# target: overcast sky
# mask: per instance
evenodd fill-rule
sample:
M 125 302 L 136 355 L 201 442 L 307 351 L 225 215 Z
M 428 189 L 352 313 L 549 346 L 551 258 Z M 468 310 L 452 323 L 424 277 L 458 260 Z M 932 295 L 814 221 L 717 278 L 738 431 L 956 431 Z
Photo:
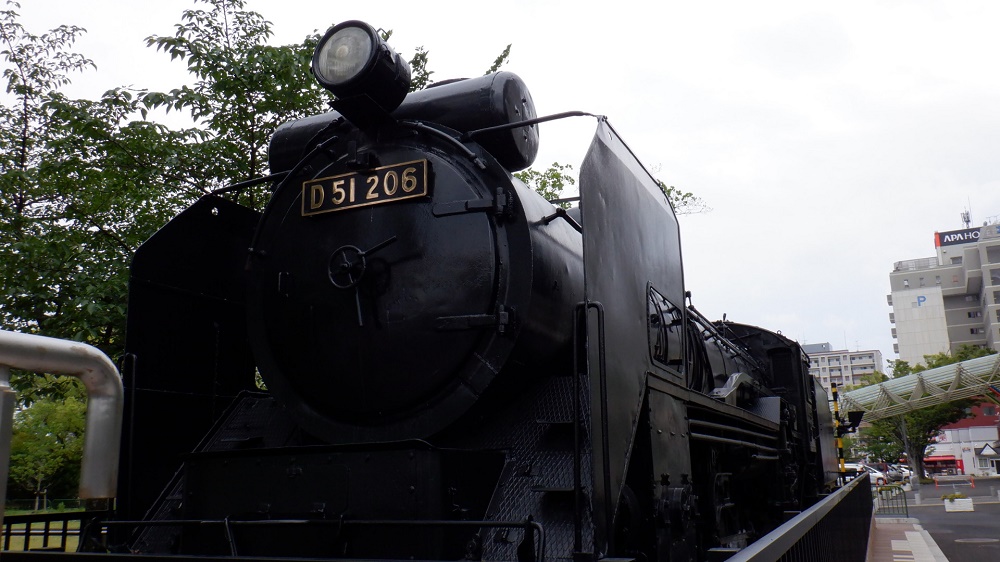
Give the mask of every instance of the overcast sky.
M 895 261 L 934 256 L 933 232 L 963 228 L 959 213 L 970 209 L 974 225 L 1000 216 L 1000 74 L 996 58 L 1000 52 L 1000 2 L 903 0 L 811 3 L 799 1 L 618 2 L 511 0 L 500 3 L 380 1 L 248 0 L 247 6 L 273 22 L 274 44 L 290 44 L 342 20 L 360 19 L 394 32 L 391 43 L 407 59 L 417 46 L 428 48 L 433 79 L 480 75 L 509 42 L 513 45 L 507 68 L 527 81 L 540 115 L 578 109 L 606 116 L 640 158 L 666 182 L 702 197 L 713 211 L 681 218 L 686 284 L 702 314 L 776 329 L 803 343 L 831 342 L 835 349 L 879 349 L 887 360 L 894 359 L 888 314 L 889 273 Z M 98 70 L 76 76 L 69 95 L 91 98 L 116 85 L 168 90 L 189 80 L 183 65 L 143 45 L 147 35 L 170 35 L 183 10 L 196 5 L 192 0 L 161 0 L 141 3 L 123 0 L 22 0 L 22 23 L 36 33 L 66 22 L 89 30 L 75 49 L 94 60 Z M 542 125 L 540 166 L 556 160 L 578 168 L 596 124 L 590 118 Z

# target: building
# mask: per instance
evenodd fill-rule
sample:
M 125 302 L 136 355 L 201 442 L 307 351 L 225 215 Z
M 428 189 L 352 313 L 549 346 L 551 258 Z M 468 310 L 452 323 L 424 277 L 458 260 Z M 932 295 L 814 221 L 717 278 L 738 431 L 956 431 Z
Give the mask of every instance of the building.
M 810 374 L 820 381 L 823 387 L 829 392 L 831 382 L 837 383 L 838 387 L 862 385 L 861 377 L 877 371 L 884 372 L 882 353 L 877 350 L 854 351 L 840 350 L 832 350 L 830 343 L 819 343 L 802 345 L 803 350 L 810 357 Z
M 956 351 L 963 343 L 996 349 L 1000 338 L 1000 225 L 995 222 L 979 227 L 935 233 L 934 239 L 937 256 L 896 262 L 890 276 L 891 292 L 887 300 L 893 311 L 890 315 L 895 354 L 912 365 L 923 362 L 924 355 Z
M 980 476 L 991 476 L 999 473 L 1000 463 L 1000 427 L 999 410 L 996 405 L 985 403 L 972 407 L 972 417 L 963 419 L 943 427 L 925 458 L 925 470 L 930 474 L 970 474 Z

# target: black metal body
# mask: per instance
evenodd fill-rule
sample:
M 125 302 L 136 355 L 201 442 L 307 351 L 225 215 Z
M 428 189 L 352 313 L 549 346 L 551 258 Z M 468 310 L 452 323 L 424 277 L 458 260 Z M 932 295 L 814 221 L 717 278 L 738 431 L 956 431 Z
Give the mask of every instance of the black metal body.
M 581 171 L 581 210 L 559 211 L 510 174 L 535 158 L 536 126 L 465 133 L 535 118 L 526 87 L 511 74 L 501 74 L 412 93 L 382 126 L 359 129 L 332 113 L 287 125 L 274 135 L 271 164 L 280 181 L 262 214 L 210 195 L 180 215 L 138 251 L 133 269 L 126 365 L 129 412 L 118 522 L 110 522 L 109 549 L 148 555 L 454 560 L 589 560 L 612 556 L 670 561 L 708 558 L 714 549 L 743 548 L 828 490 L 825 402 L 808 376 L 806 358 L 796 343 L 768 330 L 728 323 L 713 325 L 686 304 L 678 222 L 661 190 L 603 118 Z M 270 394 L 251 393 L 258 370 Z

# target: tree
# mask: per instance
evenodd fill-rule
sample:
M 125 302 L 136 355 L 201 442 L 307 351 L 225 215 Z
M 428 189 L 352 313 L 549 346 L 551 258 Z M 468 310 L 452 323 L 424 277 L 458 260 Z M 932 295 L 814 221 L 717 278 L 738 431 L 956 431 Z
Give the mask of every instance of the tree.
M 574 185 L 576 180 L 567 172 L 573 169 L 571 165 L 562 165 L 556 162 L 541 172 L 531 168 L 515 173 L 515 177 L 534 190 L 547 200 L 551 201 L 559 198 L 566 187 Z M 562 202 L 560 206 L 567 209 L 570 203 Z
M 675 211 L 677 215 L 694 214 L 707 212 L 711 210 L 703 200 L 692 193 L 683 191 L 673 186 L 666 185 L 663 181 L 657 180 L 661 189 L 673 205 Z
M 204 127 L 204 139 L 187 149 L 200 156 L 200 166 L 189 172 L 202 188 L 208 190 L 264 175 L 267 169 L 267 148 L 271 133 L 284 122 L 322 112 L 333 97 L 312 78 L 309 69 L 310 61 L 319 37 L 313 34 L 297 45 L 276 47 L 265 44 L 271 35 L 271 24 L 258 13 L 244 10 L 245 0 L 202 0 L 210 9 L 185 9 L 173 36 L 150 36 L 146 44 L 185 62 L 197 80 L 193 86 L 183 85 L 168 92 L 147 92 L 141 99 L 147 107 L 188 112 L 193 119 Z M 263 189 L 245 191 L 240 202 L 252 208 L 262 208 L 269 194 Z
M 68 51 L 83 29 L 66 25 L 36 36 L 20 25 L 14 2 L 0 16 L 5 84 L 15 103 L 0 106 L 0 194 L 11 204 L 0 207 L 0 299 L 0 318 L 3 328 L 87 342 L 115 358 L 122 351 L 129 261 L 136 247 L 199 192 L 187 179 L 201 163 L 188 155 L 185 147 L 200 135 L 191 131 L 178 132 L 135 118 L 141 109 L 136 92 L 122 88 L 110 90 L 97 100 L 70 100 L 58 90 L 69 82 L 70 73 L 93 68 L 90 60 Z M 80 396 L 76 380 L 18 374 L 11 380 L 23 404 L 44 396 Z
M 853 459 L 857 458 L 859 449 L 859 444 L 852 434 L 846 434 L 841 437 L 843 450 L 845 459 Z
M 107 309 L 102 305 L 114 302 L 96 296 L 107 287 L 99 277 L 104 273 L 86 263 L 95 257 L 86 244 L 93 233 L 75 228 L 74 202 L 81 200 L 75 175 L 60 177 L 67 170 L 58 165 L 60 154 L 51 153 L 51 146 L 71 139 L 73 132 L 51 110 L 58 89 L 69 82 L 69 74 L 94 67 L 91 61 L 68 50 L 84 29 L 72 26 L 61 26 L 39 36 L 30 32 L 19 23 L 16 2 L 8 1 L 6 10 L 0 11 L 0 58 L 4 63 L 3 76 L 12 104 L 0 105 L 0 193 L 5 203 L 0 210 L 0 324 L 4 329 L 28 332 L 40 332 L 59 337 L 73 337 L 99 345 L 108 341 L 99 337 L 118 322 L 108 323 Z M 43 379 L 49 384 L 40 389 L 22 374 L 16 373 L 11 384 L 22 391 L 29 387 L 43 394 L 46 388 L 58 394 L 74 385 L 56 384 L 53 378 Z M 121 295 L 116 295 L 116 302 L 122 302 Z
M 29 408 L 16 412 L 12 436 L 9 479 L 15 488 L 34 495 L 37 509 L 45 496 L 68 497 L 75 495 L 83 449 L 85 402 L 76 398 L 59 399 L 45 398 L 37 401 Z
M 0 106 L 0 192 L 5 204 L 0 207 L 0 259 L 3 263 L 0 319 L 4 328 L 31 331 L 49 328 L 54 313 L 66 304 L 65 293 L 51 294 L 49 278 L 56 277 L 73 253 L 72 248 L 58 244 L 48 235 L 51 230 L 64 227 L 59 221 L 65 214 L 66 203 L 58 189 L 47 181 L 46 171 L 51 161 L 46 150 L 49 143 L 65 134 L 65 129 L 54 123 L 46 108 L 53 91 L 69 82 L 69 74 L 92 66 L 92 62 L 67 50 L 84 30 L 78 27 L 62 26 L 44 34 L 34 35 L 23 28 L 18 21 L 17 3 L 8 0 L 6 10 L 0 12 L 0 37 L 3 43 L 0 55 L 5 63 L 3 74 L 7 92 L 14 100 L 13 104 Z M 18 267 L 31 263 L 31 268 Z M 43 294 L 50 298 L 36 299 Z
M 871 426 L 863 429 L 857 440 L 858 451 L 862 451 L 869 460 L 893 464 L 897 463 L 905 452 L 904 441 L 894 432 L 895 424 L 881 424 L 875 421 Z
M 976 358 L 992 355 L 996 352 L 988 348 L 967 344 L 963 344 L 953 354 L 945 352 L 928 355 L 924 355 L 924 366 L 918 365 L 913 368 L 913 372 L 918 372 Z
M 570 165 L 562 165 L 557 162 L 550 165 L 545 171 L 540 171 L 530 168 L 514 174 L 517 178 L 540 194 L 547 200 L 552 201 L 563 196 L 563 191 L 568 187 L 576 184 L 576 180 L 570 173 L 574 168 Z M 702 199 L 689 192 L 684 192 L 674 186 L 667 186 L 664 182 L 657 180 L 658 185 L 674 207 L 675 213 L 679 215 L 706 212 L 710 210 Z M 558 204 L 565 208 L 569 208 L 569 203 L 564 201 Z

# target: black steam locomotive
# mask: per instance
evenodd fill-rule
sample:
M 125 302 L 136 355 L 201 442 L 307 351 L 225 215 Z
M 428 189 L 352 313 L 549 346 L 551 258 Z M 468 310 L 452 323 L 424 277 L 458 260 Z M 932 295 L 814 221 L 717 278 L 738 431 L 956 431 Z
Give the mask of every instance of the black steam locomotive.
M 778 333 L 746 325 L 708 321 L 687 303 L 677 220 L 664 194 L 603 117 L 580 171 L 580 205 L 568 211 L 548 203 L 511 174 L 532 164 L 538 148 L 538 118 L 524 83 L 510 72 L 451 82 L 407 95 L 410 69 L 366 23 L 346 21 L 327 32 L 313 59 L 314 75 L 336 95 L 335 111 L 287 124 L 274 133 L 270 154 L 273 194 L 262 214 L 217 195 L 206 196 L 169 223 L 136 253 L 132 271 L 124 374 L 127 400 L 118 508 L 106 546 L 133 555 L 441 560 L 639 559 L 669 561 L 725 558 L 816 501 L 834 482 L 833 425 L 823 390 L 811 379 L 801 347 Z

